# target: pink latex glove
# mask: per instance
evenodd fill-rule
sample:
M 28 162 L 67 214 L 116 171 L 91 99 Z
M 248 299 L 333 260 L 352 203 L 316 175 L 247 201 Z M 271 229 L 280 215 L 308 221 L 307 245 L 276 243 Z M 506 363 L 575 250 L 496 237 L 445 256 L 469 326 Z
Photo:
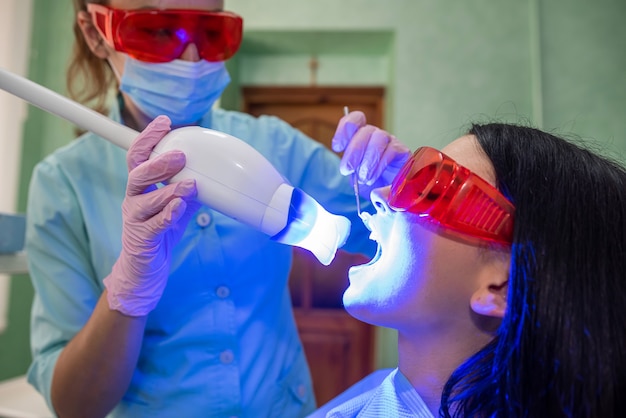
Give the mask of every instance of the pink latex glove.
M 369 198 L 369 192 L 375 188 L 389 185 L 411 155 L 409 148 L 398 140 L 392 135 L 383 130 L 372 125 L 368 125 L 364 113 L 360 111 L 353 111 L 341 118 L 332 141 L 332 149 L 337 152 L 344 152 L 340 165 L 340 172 L 344 175 L 357 174 L 358 182 L 368 186 L 360 189 L 362 197 Z
M 127 163 L 129 174 L 125 198 L 122 204 L 123 227 L 122 232 L 122 251 L 111 272 L 104 280 L 108 293 L 107 300 L 111 309 L 117 310 L 128 316 L 143 316 L 148 314 L 156 305 L 160 299 L 167 282 L 170 268 L 170 254 L 174 246 L 180 239 L 191 217 L 200 205 L 195 199 L 197 192 L 195 180 L 189 179 L 157 188 L 154 184 L 166 181 L 179 172 L 185 165 L 186 160 L 183 151 L 170 151 L 149 160 L 148 159 L 154 147 L 170 130 L 170 119 L 164 116 L 159 116 L 132 142 L 127 154 Z

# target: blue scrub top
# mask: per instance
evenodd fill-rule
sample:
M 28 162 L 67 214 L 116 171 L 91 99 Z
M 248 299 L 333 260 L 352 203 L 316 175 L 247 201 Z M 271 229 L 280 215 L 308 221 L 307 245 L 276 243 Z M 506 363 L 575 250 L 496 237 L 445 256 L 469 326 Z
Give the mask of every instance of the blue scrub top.
M 287 283 L 292 257 L 291 247 L 271 241 L 268 236 L 203 206 L 190 224 L 173 253 L 171 272 L 163 297 L 149 316 L 139 360 L 128 391 L 110 415 L 114 417 L 298 417 L 311 412 L 315 406 L 310 376 L 294 320 Z M 121 250 L 121 206 L 127 182 L 126 151 L 91 133 L 87 133 L 49 156 L 35 167 L 29 191 L 26 246 L 31 277 L 36 291 L 32 312 L 31 337 L 33 360 L 27 378 L 45 397 L 49 405 L 52 374 L 57 359 L 66 344 L 86 323 L 104 289 L 102 281 L 109 273 Z M 328 211 L 348 217 L 352 223 L 352 232 L 344 250 L 373 254 L 374 246 L 357 214 L 354 194 L 348 179 L 339 173 L 339 157 L 274 116 L 255 118 L 245 114 L 215 109 L 205 116 L 201 125 L 230 134 L 247 142 L 263 154 L 285 178 L 320 202 Z M 110 117 L 119 122 L 119 108 L 114 108 Z

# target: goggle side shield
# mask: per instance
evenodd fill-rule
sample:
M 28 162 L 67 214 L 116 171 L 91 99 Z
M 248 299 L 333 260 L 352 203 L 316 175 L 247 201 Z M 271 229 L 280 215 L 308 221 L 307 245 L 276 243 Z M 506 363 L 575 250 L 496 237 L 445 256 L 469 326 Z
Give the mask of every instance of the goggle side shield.
M 451 230 L 487 241 L 510 245 L 512 241 L 515 207 L 497 189 L 480 177 L 434 148 L 423 147 L 418 149 L 405 164 L 392 183 L 388 202 L 391 208 L 398 211 L 408 211 Z
M 142 10 L 128 10 L 114 9 L 96 4 L 88 4 L 87 8 L 98 31 L 115 50 L 126 53 L 136 59 L 151 63 L 168 62 L 179 58 L 189 43 L 195 44 L 201 57 L 208 61 L 224 61 L 232 57 L 241 46 L 243 23 L 242 17 L 230 12 L 214 12 L 190 9 Z

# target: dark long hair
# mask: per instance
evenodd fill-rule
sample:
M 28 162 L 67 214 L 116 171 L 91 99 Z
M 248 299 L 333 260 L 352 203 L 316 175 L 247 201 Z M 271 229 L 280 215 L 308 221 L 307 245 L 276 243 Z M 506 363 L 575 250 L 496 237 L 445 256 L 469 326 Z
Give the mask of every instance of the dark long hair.
M 476 136 L 481 147 L 494 166 L 499 189 L 512 200 L 516 207 L 514 241 L 512 246 L 507 312 L 494 340 L 455 371 L 445 386 L 442 397 L 441 416 L 512 417 L 615 417 L 623 415 L 621 398 L 626 392 L 626 171 L 622 166 L 571 142 L 533 128 L 503 124 L 473 125 L 469 133 Z

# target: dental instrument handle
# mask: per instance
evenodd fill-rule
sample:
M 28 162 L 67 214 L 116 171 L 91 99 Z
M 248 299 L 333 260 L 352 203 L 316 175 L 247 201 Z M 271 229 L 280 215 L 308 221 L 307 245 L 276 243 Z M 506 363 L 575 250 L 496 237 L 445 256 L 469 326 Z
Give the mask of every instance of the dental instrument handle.
M 0 88 L 50 113 L 54 114 L 75 124 L 81 128 L 94 133 L 104 138 L 123 149 L 128 150 L 132 141 L 140 133 L 134 130 L 116 122 L 103 115 L 65 97 L 49 89 L 8 71 L 0 67 Z
M 360 196 L 359 192 L 358 175 L 356 168 L 353 173 L 352 178 L 353 186 L 356 199 L 357 213 L 361 218 Z M 347 116 L 349 114 L 349 110 L 348 106 L 344 106 L 344 116 Z

